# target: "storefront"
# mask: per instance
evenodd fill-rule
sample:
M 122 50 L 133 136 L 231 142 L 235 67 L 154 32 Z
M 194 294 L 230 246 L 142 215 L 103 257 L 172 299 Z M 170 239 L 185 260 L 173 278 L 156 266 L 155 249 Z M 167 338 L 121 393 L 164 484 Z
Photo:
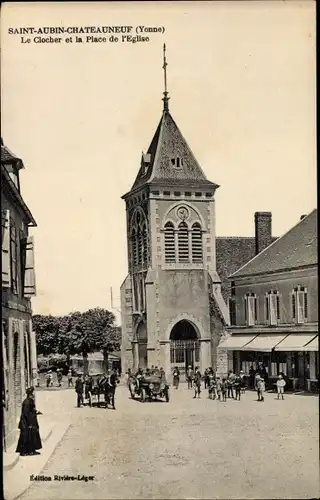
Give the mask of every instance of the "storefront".
M 282 373 L 286 376 L 289 390 L 303 390 L 314 391 L 318 390 L 319 368 L 318 337 L 315 333 L 309 334 L 277 334 L 233 335 L 218 346 L 222 349 L 233 352 L 233 368 L 236 373 L 243 370 L 248 380 L 249 385 L 253 385 L 253 374 L 262 364 L 267 375 L 267 383 L 269 390 L 273 387 L 279 374 Z

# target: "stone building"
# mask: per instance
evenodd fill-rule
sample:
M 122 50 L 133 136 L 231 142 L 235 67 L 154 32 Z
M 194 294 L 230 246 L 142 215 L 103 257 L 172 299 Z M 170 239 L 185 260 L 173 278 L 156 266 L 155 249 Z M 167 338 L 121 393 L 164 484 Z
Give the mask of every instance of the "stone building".
M 22 401 L 25 396 L 26 387 L 32 385 L 37 372 L 37 364 L 35 336 L 32 331 L 31 312 L 31 297 L 35 295 L 35 284 L 33 240 L 29 233 L 29 227 L 37 225 L 21 194 L 19 172 L 24 166 L 22 160 L 14 155 L 3 143 L 1 138 L 1 198 L 2 220 L 2 345 L 3 415 L 3 438 L 4 450 L 9 447 L 16 441 L 17 425 L 20 415 Z
M 223 331 L 229 320 L 228 309 L 221 294 L 221 281 L 216 271 L 215 214 L 215 191 L 219 186 L 207 179 L 169 111 L 169 100 L 166 84 L 166 61 L 164 57 L 165 85 L 162 116 L 147 152 L 142 154 L 140 168 L 130 191 L 123 196 L 126 205 L 128 257 L 128 274 L 121 287 L 122 333 L 122 370 L 154 365 L 163 366 L 168 376 L 173 366 L 179 366 L 183 371 L 187 365 L 200 366 L 201 370 L 216 363 L 216 349 Z
M 301 217 L 300 222 L 230 276 L 231 287 L 230 310 L 231 326 L 227 329 L 230 336 L 220 343 L 218 351 L 229 353 L 229 367 L 239 372 L 240 368 L 248 375 L 251 367 L 255 370 L 260 362 L 266 367 L 271 386 L 280 371 L 287 375 L 290 388 L 310 389 L 318 387 L 319 369 L 318 336 L 318 265 L 317 242 L 317 210 L 313 210 L 309 215 Z

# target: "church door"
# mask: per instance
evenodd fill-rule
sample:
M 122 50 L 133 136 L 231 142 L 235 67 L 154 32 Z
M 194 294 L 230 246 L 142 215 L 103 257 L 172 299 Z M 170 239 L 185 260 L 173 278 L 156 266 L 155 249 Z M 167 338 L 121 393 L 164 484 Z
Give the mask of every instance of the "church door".
M 199 365 L 200 357 L 200 344 L 197 333 L 193 325 L 188 320 L 180 320 L 173 328 L 170 335 L 170 341 L 171 368 L 177 365 L 182 372 L 186 371 L 188 366 L 194 368 Z

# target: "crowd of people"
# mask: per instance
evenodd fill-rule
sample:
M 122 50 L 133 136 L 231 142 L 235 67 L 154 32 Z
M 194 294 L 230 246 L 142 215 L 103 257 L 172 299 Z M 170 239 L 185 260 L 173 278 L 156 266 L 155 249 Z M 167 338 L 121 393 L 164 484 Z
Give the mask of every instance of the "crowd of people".
M 214 400 L 227 401 L 227 399 L 241 400 L 241 395 L 244 394 L 248 385 L 257 392 L 257 401 L 264 402 L 268 378 L 268 372 L 261 363 L 256 371 L 252 369 L 248 379 L 242 370 L 237 374 L 230 370 L 227 376 L 223 377 L 218 376 L 212 367 L 207 368 L 202 375 L 198 366 L 194 370 L 190 364 L 185 373 L 188 389 L 193 390 L 194 394 L 193 398 L 200 398 L 202 384 L 204 384 L 204 389 L 208 391 L 208 398 Z M 276 383 L 278 398 L 284 400 L 284 390 L 286 383 L 283 373 L 280 373 Z M 173 387 L 178 389 L 180 382 L 180 370 L 176 366 L 173 371 Z

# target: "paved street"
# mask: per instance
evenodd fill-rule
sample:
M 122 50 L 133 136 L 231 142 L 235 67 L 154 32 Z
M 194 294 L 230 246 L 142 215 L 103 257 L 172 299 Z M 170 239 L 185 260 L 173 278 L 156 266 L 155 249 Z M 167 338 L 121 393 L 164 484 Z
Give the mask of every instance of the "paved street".
M 318 454 L 318 397 L 302 395 L 287 395 L 285 401 L 277 401 L 274 394 L 266 394 L 266 403 L 258 403 L 253 392 L 246 393 L 240 403 L 229 399 L 226 403 L 207 400 L 207 392 L 203 392 L 200 400 L 195 400 L 183 384 L 178 391 L 172 390 L 170 403 L 155 402 L 145 403 L 130 400 L 125 386 L 117 388 L 117 411 L 94 408 L 75 408 L 75 393 L 71 390 L 40 392 L 37 405 L 41 411 L 50 409 L 56 419 L 71 418 L 71 426 L 51 457 L 41 474 L 47 476 L 61 475 L 78 476 L 94 476 L 94 481 L 50 481 L 33 483 L 21 499 L 61 500 L 84 499 L 167 499 L 296 498 L 315 498 L 319 496 Z

